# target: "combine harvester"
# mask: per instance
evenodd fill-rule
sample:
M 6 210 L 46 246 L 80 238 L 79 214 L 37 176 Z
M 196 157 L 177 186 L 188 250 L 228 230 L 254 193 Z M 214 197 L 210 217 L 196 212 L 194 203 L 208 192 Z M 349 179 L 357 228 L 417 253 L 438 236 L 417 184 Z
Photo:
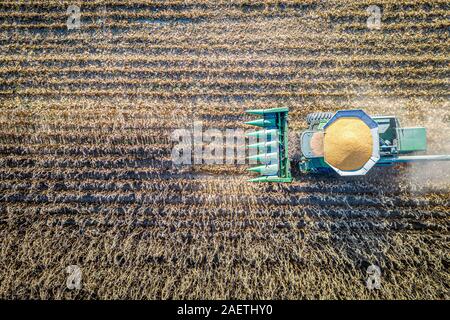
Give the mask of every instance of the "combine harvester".
M 396 116 L 379 116 L 371 117 L 361 110 L 343 110 L 335 113 L 312 113 L 307 116 L 308 129 L 302 132 L 300 137 L 301 157 L 299 164 L 300 171 L 307 173 L 331 173 L 335 172 L 341 176 L 356 176 L 365 175 L 373 166 L 390 166 L 396 163 L 401 163 L 421 161 L 441 161 L 450 160 L 450 155 L 410 155 L 416 152 L 427 150 L 426 129 L 421 127 L 402 128 Z M 248 180 L 252 182 L 291 182 L 290 161 L 288 157 L 288 108 L 275 108 L 263 110 L 250 110 L 246 113 L 262 116 L 262 119 L 247 122 L 245 123 L 265 128 L 247 135 L 257 137 L 261 142 L 247 146 L 253 149 L 257 149 L 257 154 L 249 157 L 249 159 L 258 161 L 261 165 L 247 169 L 257 173 L 261 176 Z

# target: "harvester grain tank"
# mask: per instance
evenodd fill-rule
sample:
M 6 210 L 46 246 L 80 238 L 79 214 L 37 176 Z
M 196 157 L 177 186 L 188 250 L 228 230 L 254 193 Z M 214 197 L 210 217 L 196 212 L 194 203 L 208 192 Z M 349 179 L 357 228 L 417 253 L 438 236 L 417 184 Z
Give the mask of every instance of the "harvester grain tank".
M 362 110 L 342 110 L 335 113 L 321 112 L 309 114 L 305 119 L 309 127 L 300 134 L 301 159 L 298 165 L 301 172 L 309 173 L 336 173 L 341 176 L 357 176 L 364 175 L 376 166 L 390 166 L 396 163 L 423 161 L 450 161 L 450 155 L 419 155 L 415 153 L 426 151 L 427 147 L 426 134 L 426 129 L 422 127 L 401 127 L 398 119 L 394 116 L 370 116 Z M 255 182 L 291 182 L 292 178 L 288 156 L 288 108 L 274 108 L 262 110 L 250 110 L 246 112 L 263 118 L 245 123 L 263 128 L 248 135 L 257 137 L 261 141 L 248 147 L 256 148 L 260 153 L 249 158 L 258 161 L 261 165 L 247 170 L 259 173 L 261 176 L 248 180 Z

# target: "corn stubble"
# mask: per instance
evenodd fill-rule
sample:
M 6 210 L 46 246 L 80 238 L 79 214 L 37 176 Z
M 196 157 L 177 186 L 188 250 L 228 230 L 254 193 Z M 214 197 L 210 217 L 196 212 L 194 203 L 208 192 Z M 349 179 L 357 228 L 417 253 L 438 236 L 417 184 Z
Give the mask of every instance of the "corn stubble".
M 303 129 L 307 113 L 361 107 L 373 114 L 396 114 L 408 125 L 427 125 L 430 152 L 450 152 L 444 134 L 450 130 L 450 107 L 448 103 L 448 21 L 449 7 L 447 1 L 377 1 L 383 9 L 383 30 L 371 31 L 366 26 L 368 1 L 192 1 L 75 1 L 59 2 L 39 0 L 27 6 L 8 1 L 2 1 L 0 76 L 0 298 L 134 298 L 138 299 L 199 298 L 340 298 L 449 299 L 449 172 L 444 170 L 439 179 L 410 172 L 407 167 L 375 171 L 361 179 L 342 180 L 332 177 L 297 176 L 298 180 L 288 185 L 246 184 L 245 164 L 172 166 L 170 133 L 177 128 L 192 128 L 193 121 L 202 121 L 204 129 L 246 128 L 244 109 L 290 106 L 290 132 Z M 82 6 L 82 29 L 67 31 L 65 9 L 74 3 Z M 366 268 L 373 263 L 382 269 L 381 290 L 366 289 Z M 82 269 L 82 289 L 66 289 L 66 266 L 77 265 Z M 298 157 L 298 145 L 291 143 L 292 158 Z M 96 19 L 106 19 L 100 28 Z M 106 6 L 106 15 L 97 9 Z

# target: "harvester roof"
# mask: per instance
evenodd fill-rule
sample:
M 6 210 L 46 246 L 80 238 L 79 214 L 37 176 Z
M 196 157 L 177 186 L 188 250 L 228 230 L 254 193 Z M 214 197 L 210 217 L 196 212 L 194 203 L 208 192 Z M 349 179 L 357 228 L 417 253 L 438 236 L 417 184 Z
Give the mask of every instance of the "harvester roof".
M 378 135 L 378 126 L 370 117 L 360 110 L 350 110 L 348 111 L 340 111 L 328 122 L 324 128 L 324 160 L 336 171 L 341 175 L 360 175 L 364 174 L 376 163 L 379 158 Z

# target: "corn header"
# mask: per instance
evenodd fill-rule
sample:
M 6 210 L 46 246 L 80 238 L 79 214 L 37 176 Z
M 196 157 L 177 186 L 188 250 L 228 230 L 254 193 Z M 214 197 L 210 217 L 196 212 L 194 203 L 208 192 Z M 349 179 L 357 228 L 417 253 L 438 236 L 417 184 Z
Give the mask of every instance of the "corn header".
M 263 129 L 248 134 L 248 136 L 256 137 L 259 143 L 249 145 L 248 148 L 257 149 L 257 154 L 249 157 L 249 159 L 258 161 L 261 165 L 256 167 L 250 168 L 247 170 L 259 173 L 262 176 L 249 180 L 253 182 L 292 182 L 290 167 L 290 162 L 288 158 L 288 131 L 287 124 L 288 108 L 274 108 L 263 110 L 248 110 L 247 113 L 263 116 L 260 119 L 247 122 L 247 124 L 254 125 Z

